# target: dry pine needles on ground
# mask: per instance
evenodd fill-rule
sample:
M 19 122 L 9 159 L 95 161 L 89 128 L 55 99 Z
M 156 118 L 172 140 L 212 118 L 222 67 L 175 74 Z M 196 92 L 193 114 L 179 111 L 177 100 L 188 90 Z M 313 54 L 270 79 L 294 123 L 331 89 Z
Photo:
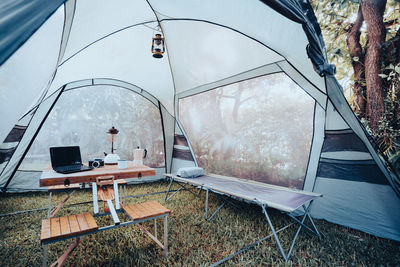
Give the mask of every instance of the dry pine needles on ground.
M 168 202 L 164 202 L 164 194 L 159 194 L 127 199 L 128 203 L 133 203 L 151 200 L 157 200 L 172 211 L 169 221 L 169 259 L 163 258 L 161 249 L 135 225 L 115 229 L 85 236 L 66 263 L 71 266 L 152 266 L 156 265 L 185 266 L 206 266 L 227 256 L 266 235 L 270 232 L 264 216 L 258 206 L 237 202 L 239 208 L 226 205 L 210 223 L 204 219 L 204 193 L 198 197 L 186 191 L 181 191 Z M 314 220 L 323 235 L 321 240 L 302 231 L 289 261 L 285 263 L 277 247 L 274 239 L 267 239 L 259 245 L 229 260 L 225 265 L 254 266 L 293 266 L 361 266 L 382 265 L 393 266 L 400 265 L 400 247 L 398 242 L 383 239 L 321 220 Z M 0 255 L 2 255 L 1 266 L 39 266 L 42 262 L 42 253 L 39 241 L 41 222 L 47 215 L 47 210 L 43 210 L 0 217 Z M 0 213 L 3 214 L 27 209 L 46 208 L 48 204 L 48 193 L 26 193 L 24 194 L 7 194 L 1 196 Z M 168 188 L 165 181 L 145 184 L 128 186 L 127 195 L 138 195 L 147 193 L 164 191 Z M 54 261 L 70 244 L 72 240 L 68 240 L 49 245 L 49 262 Z M 91 204 L 66 206 L 57 214 L 60 216 L 93 210 Z M 74 194 L 67 204 L 91 201 L 91 190 L 80 190 Z M 288 217 L 274 210 L 271 214 L 274 224 L 281 227 L 289 223 Z M 284 247 L 288 247 L 296 229 L 291 227 L 279 234 Z M 219 198 L 212 196 L 209 203 L 212 211 L 222 203 Z M 103 217 L 96 219 L 100 227 L 112 223 L 112 218 Z M 65 198 L 65 192 L 53 193 L 53 204 Z M 146 226 L 151 227 L 153 222 L 149 222 Z M 121 220 L 127 220 L 121 213 Z M 159 226 L 160 235 L 162 230 Z

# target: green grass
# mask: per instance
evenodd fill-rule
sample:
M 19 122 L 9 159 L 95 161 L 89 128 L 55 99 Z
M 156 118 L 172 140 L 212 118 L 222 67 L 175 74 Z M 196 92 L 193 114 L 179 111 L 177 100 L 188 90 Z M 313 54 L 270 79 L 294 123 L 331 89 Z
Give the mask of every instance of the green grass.
M 270 233 L 266 220 L 259 207 L 240 202 L 236 202 L 240 209 L 227 204 L 211 222 L 204 221 L 204 210 L 205 196 L 204 192 L 198 197 L 186 191 L 181 191 L 165 204 L 163 194 L 128 199 L 128 203 L 156 200 L 173 211 L 168 221 L 169 225 L 169 256 L 167 260 L 163 258 L 161 249 L 135 225 L 123 227 L 86 236 L 68 260 L 66 265 L 75 266 L 159 266 L 163 265 L 174 266 L 206 266 L 213 263 Z M 321 220 L 315 220 L 317 226 L 323 235 L 320 239 L 301 231 L 290 260 L 285 263 L 273 239 L 267 239 L 259 245 L 233 258 L 224 264 L 228 266 L 359 266 L 400 266 L 400 243 L 380 238 Z M 47 215 L 47 211 L 38 211 L 3 217 L 0 217 L 0 253 L 2 261 L 1 266 L 39 266 L 42 262 L 42 253 L 39 241 L 41 222 Z M 48 193 L 26 193 L 0 195 L 0 214 L 22 210 L 48 207 Z M 167 184 L 163 182 L 128 186 L 128 195 L 134 195 L 167 190 Z M 48 259 L 50 263 L 63 253 L 73 239 L 49 245 Z M 64 207 L 58 214 L 60 216 L 88 211 L 92 211 L 92 204 Z M 74 193 L 68 204 L 91 200 L 91 190 L 82 190 Z M 277 227 L 290 223 L 289 217 L 271 209 L 271 219 Z M 284 247 L 288 248 L 297 228 L 293 226 L 279 234 Z M 220 199 L 211 195 L 209 208 L 213 211 L 222 203 Z M 111 224 L 112 219 L 108 217 L 95 218 L 100 226 Z M 53 194 L 54 203 L 65 198 L 65 192 Z M 124 214 L 119 214 L 121 221 L 127 220 Z M 152 222 L 147 222 L 148 229 L 152 229 Z M 161 236 L 162 227 L 158 227 Z

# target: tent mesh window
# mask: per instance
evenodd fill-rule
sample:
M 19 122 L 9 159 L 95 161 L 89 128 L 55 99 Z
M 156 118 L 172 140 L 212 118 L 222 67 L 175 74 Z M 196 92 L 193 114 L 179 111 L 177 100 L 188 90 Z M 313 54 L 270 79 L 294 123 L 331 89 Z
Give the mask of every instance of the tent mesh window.
M 38 135 L 18 170 L 31 171 L 41 170 L 50 163 L 49 147 L 56 146 L 80 145 L 83 163 L 92 158 L 104 157 L 104 152 L 110 153 L 111 145 L 107 137 L 107 130 L 114 125 L 119 131 L 114 147 L 120 158 L 132 160 L 134 149 L 138 146 L 148 149 L 148 156 L 144 160 L 144 164 L 154 167 L 164 167 L 164 142 L 159 108 L 149 101 L 135 92 L 120 87 L 99 85 L 70 90 L 63 93 L 40 130 Z
M 209 172 L 225 175 L 250 179 L 262 182 L 301 189 L 303 186 L 313 134 L 313 121 L 315 101 L 308 95 L 284 73 L 277 73 L 248 80 L 222 87 L 203 93 L 180 99 L 179 104 L 179 117 L 191 142 L 198 164 L 203 167 Z

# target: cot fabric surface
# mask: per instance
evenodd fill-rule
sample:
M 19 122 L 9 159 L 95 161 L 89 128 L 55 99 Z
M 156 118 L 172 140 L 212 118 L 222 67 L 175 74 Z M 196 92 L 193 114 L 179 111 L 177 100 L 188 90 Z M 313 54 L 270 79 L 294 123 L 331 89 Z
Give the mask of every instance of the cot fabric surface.
M 199 177 L 187 179 L 180 177 L 174 175 L 174 179 L 187 183 L 208 188 L 213 190 L 232 195 L 262 204 L 265 204 L 269 207 L 278 209 L 287 212 L 292 212 L 296 210 L 304 204 L 322 195 L 304 191 L 266 184 L 230 177 L 224 177 L 217 175 L 210 176 L 206 175 Z

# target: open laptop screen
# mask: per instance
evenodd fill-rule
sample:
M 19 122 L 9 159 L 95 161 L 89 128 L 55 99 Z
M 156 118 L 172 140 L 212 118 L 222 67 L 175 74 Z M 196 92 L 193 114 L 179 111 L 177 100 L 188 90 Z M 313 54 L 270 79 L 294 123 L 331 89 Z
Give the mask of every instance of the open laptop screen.
M 81 165 L 82 163 L 81 157 L 80 150 L 79 146 L 67 146 L 65 147 L 51 147 L 50 149 L 50 153 L 52 165 L 53 168 L 58 167 L 72 165 Z

